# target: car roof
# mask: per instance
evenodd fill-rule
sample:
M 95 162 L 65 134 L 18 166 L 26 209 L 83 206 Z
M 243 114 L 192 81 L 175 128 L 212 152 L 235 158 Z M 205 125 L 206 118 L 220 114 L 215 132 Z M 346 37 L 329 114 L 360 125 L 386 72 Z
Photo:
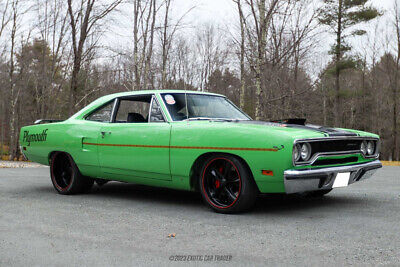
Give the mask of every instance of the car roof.
M 166 90 L 146 90 L 130 91 L 117 93 L 103 96 L 99 98 L 78 112 L 71 117 L 71 118 L 75 118 L 82 117 L 83 114 L 85 114 L 94 108 L 98 107 L 98 106 L 111 100 L 118 97 L 123 97 L 139 95 L 150 94 L 163 94 L 165 93 L 170 94 L 179 93 L 198 94 L 207 95 L 220 96 L 225 97 L 225 96 L 218 94 L 200 91 L 178 90 L 164 89 Z
M 222 96 L 224 96 L 219 94 L 207 92 L 198 91 L 180 90 L 167 89 L 163 90 L 145 90 L 133 91 L 123 92 L 107 95 L 107 97 L 111 98 L 127 96 L 131 96 L 138 95 L 147 94 L 166 93 L 168 94 L 181 93 L 198 94 L 209 95 Z

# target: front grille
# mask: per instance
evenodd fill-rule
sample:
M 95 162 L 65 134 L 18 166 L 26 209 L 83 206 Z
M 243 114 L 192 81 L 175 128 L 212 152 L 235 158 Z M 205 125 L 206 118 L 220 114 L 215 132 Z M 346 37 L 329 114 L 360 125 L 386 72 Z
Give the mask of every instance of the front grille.
M 300 150 L 299 146 L 300 146 L 304 143 L 308 143 L 311 147 L 311 155 L 307 161 L 299 160 L 293 163 L 296 165 L 307 165 L 309 164 L 313 166 L 331 165 L 347 163 L 357 162 L 357 157 L 352 157 L 344 159 L 326 159 L 326 157 L 340 156 L 347 155 L 352 156 L 356 156 L 356 154 L 361 154 L 361 143 L 367 140 L 374 142 L 376 147 L 374 155 L 362 155 L 366 158 L 371 158 L 376 157 L 379 153 L 379 140 L 374 138 L 354 137 L 351 138 L 333 138 L 309 139 L 297 140 L 295 144 L 296 144 L 298 150 Z M 320 160 L 319 158 L 325 158 Z
M 342 152 L 355 151 L 361 150 L 360 149 L 360 148 L 362 140 L 326 140 L 322 141 L 318 141 L 310 142 L 310 144 L 312 148 L 312 154 L 319 153 Z
M 354 163 L 358 161 L 358 157 L 348 157 L 348 158 L 330 159 L 319 159 L 315 161 L 312 165 L 313 166 L 333 165 L 337 164 Z

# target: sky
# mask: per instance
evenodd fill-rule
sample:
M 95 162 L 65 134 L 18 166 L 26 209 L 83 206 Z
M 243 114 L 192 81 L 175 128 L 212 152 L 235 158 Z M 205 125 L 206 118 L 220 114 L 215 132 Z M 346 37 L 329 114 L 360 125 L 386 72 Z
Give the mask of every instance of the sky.
M 235 5 L 232 0 L 196 0 L 192 1 L 184 0 L 175 0 L 176 6 L 182 7 L 183 10 L 189 8 L 194 5 L 198 8 L 191 12 L 191 17 L 201 21 L 208 22 L 214 22 L 216 21 L 225 22 L 227 18 L 232 19 L 236 14 Z M 389 10 L 393 5 L 393 0 L 371 0 L 370 3 L 381 10 Z

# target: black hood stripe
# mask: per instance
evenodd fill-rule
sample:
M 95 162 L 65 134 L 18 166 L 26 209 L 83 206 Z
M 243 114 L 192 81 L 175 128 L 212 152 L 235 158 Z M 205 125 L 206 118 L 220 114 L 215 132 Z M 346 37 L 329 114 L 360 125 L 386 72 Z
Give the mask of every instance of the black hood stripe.
M 255 121 L 251 120 L 247 121 L 239 120 L 241 121 L 236 121 L 234 122 L 241 123 L 249 124 L 262 125 L 271 126 L 286 127 L 293 128 L 310 130 L 322 133 L 330 137 L 351 136 L 358 136 L 358 134 L 352 132 L 346 131 L 339 129 L 320 126 L 308 124 L 305 125 L 289 124 L 271 122 L 259 121 Z

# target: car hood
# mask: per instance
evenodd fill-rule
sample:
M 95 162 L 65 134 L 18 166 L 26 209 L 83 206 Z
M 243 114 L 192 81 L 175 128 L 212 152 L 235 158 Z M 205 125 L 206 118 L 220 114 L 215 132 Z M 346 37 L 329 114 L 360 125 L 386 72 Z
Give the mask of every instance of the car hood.
M 310 124 L 301 125 L 293 124 L 277 123 L 273 122 L 257 121 L 252 120 L 250 121 L 234 121 L 234 123 L 252 125 L 257 125 L 269 127 L 278 127 L 285 128 L 294 134 L 297 132 L 303 134 L 306 132 L 310 132 L 322 134 L 325 137 L 350 137 L 361 136 L 357 131 L 345 129 L 337 128 L 333 128 L 321 126 Z

